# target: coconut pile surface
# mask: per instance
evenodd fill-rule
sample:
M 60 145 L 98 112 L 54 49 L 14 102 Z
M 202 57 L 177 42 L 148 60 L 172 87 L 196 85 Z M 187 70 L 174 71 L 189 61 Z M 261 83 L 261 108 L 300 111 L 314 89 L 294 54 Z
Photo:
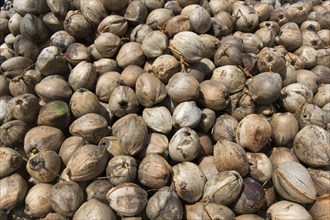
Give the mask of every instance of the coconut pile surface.
M 74 219 L 78 220 L 91 219 L 164 219 L 289 220 L 330 219 L 330 73 L 330 1 L 312 0 L 244 0 L 13 0 L 3 1 L 0 13 L 0 219 Z

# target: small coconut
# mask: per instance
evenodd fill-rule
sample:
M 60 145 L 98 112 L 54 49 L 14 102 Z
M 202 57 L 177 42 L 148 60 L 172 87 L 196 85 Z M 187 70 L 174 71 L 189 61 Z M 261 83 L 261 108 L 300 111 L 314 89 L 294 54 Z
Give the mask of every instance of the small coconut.
M 19 120 L 11 120 L 1 125 L 0 130 L 0 141 L 4 146 L 13 147 L 19 147 L 23 145 L 24 138 L 30 127 L 26 122 Z
M 108 124 L 108 123 L 104 117 L 98 114 L 94 113 L 88 113 L 73 121 L 69 128 L 69 132 L 73 135 L 81 136 L 91 143 L 96 144 L 104 137 L 108 135 L 109 135 L 110 131 Z
M 268 122 L 265 118 L 259 115 L 255 114 L 251 114 L 243 118 L 238 125 L 238 126 L 236 130 L 236 142 L 242 146 L 242 147 L 247 148 L 253 152 L 257 152 L 263 148 L 270 140 L 271 136 L 271 127 Z
M 90 180 L 102 173 L 105 168 L 108 161 L 109 155 L 106 148 L 100 146 L 94 145 L 85 145 L 78 148 L 73 154 L 69 160 L 67 164 L 67 168 L 69 173 L 69 178 L 74 181 L 83 181 Z
M 136 94 L 139 101 L 142 105 L 146 107 L 150 107 L 162 101 L 166 96 L 166 90 L 165 86 L 160 80 L 160 79 L 153 75 L 148 73 L 144 73 L 138 77 L 136 84 Z
M 177 164 L 172 168 L 173 176 L 173 184 L 175 188 L 177 195 L 185 201 L 191 203 L 198 201 L 202 196 L 205 183 L 206 183 L 206 178 L 203 173 L 201 169 L 195 164 L 191 162 L 183 162 Z
M 6 121 L 13 118 L 24 121 L 29 123 L 36 120 L 40 107 L 38 102 L 38 98 L 35 95 L 27 93 L 14 97 L 8 102 L 7 109 Z
M 133 183 L 123 183 L 109 190 L 107 194 L 107 198 L 109 202 L 109 206 L 114 210 L 121 215 L 126 216 L 134 216 L 138 214 L 144 209 L 147 204 L 148 200 L 148 195 L 147 191 L 146 191 L 139 186 Z
M 130 155 L 135 155 L 140 152 L 144 148 L 145 148 L 150 138 L 146 124 L 141 117 L 136 114 L 128 114 L 115 122 L 112 127 L 112 132 L 114 136 L 116 136 L 125 154 Z
M 191 75 L 184 72 L 178 72 L 171 77 L 166 87 L 167 94 L 170 96 L 173 101 L 178 102 L 182 102 L 186 101 L 195 100 L 198 98 L 199 94 L 199 89 L 200 89 L 198 81 L 192 76 Z
M 109 161 L 106 169 L 106 173 L 107 177 L 112 185 L 116 186 L 122 183 L 134 182 L 136 178 L 137 174 L 137 169 L 138 169 L 136 160 L 133 157 L 124 155 L 118 155 L 116 156 L 115 156 Z
M 198 135 L 194 130 L 188 127 L 183 127 L 176 132 L 171 139 L 169 143 L 169 154 L 172 160 L 179 162 L 187 161 L 191 161 L 197 157 L 200 149 L 201 148 Z
M 39 183 L 30 188 L 30 189 L 27 194 L 25 200 L 25 205 L 24 212 L 30 216 L 37 218 L 44 217 L 50 212 L 52 211 L 51 203 L 50 198 L 50 191 L 53 186 L 52 184 L 40 183 Z
M 0 153 L 2 156 L 2 160 L 0 168 L 0 177 L 3 178 L 6 176 L 10 175 L 15 172 L 18 168 L 20 168 L 23 162 L 23 159 L 21 155 L 15 150 L 8 147 L 1 147 L 0 149 Z
M 87 198 L 87 200 L 95 199 L 106 204 L 108 204 L 108 202 L 106 198 L 106 193 L 114 186 L 108 181 L 110 180 L 103 179 L 101 180 L 95 180 L 89 184 L 86 188 Z
M 148 201 L 148 203 L 146 209 L 146 213 L 149 219 L 156 219 L 160 218 L 168 220 L 178 220 L 182 219 L 183 213 L 183 209 L 182 204 L 178 196 L 174 190 L 171 190 L 171 188 L 167 186 L 164 186 L 157 191 Z
M 150 188 L 160 188 L 164 186 L 169 182 L 170 178 L 171 167 L 166 160 L 161 156 L 157 154 L 147 154 L 140 163 L 139 165 L 138 172 L 138 178 L 141 183 L 146 186 Z
M 72 219 L 75 220 L 83 219 L 84 218 L 101 219 L 116 220 L 116 216 L 113 210 L 107 205 L 95 199 L 91 199 L 83 203 L 75 213 Z
M 79 185 L 76 182 L 72 181 L 68 181 L 64 182 L 57 183 L 50 189 L 50 195 L 51 207 L 59 214 L 68 217 L 72 217 L 74 214 L 78 209 L 83 202 L 84 200 L 84 196 L 83 191 Z
M 232 203 L 239 195 L 242 189 L 243 185 L 243 180 L 239 173 L 235 171 L 224 171 L 218 173 L 211 178 L 207 181 L 204 188 L 203 201 L 216 203 L 217 204 L 228 205 Z
M 61 160 L 57 153 L 53 151 L 49 150 L 44 150 L 46 151 L 41 151 L 35 154 L 32 154 L 27 162 L 26 167 L 27 172 L 38 182 L 48 183 L 49 182 L 53 181 L 58 175 L 60 171 L 61 167 Z
M 64 134 L 60 129 L 48 126 L 37 126 L 32 128 L 26 133 L 26 134 L 24 138 L 24 150 L 27 155 L 30 155 L 33 151 L 37 150 L 37 152 L 40 152 L 46 150 L 50 150 L 55 152 L 59 152 L 58 151 L 61 145 L 65 138 Z
M 20 175 L 16 173 L 15 173 L 11 175 L 0 179 L 0 208 L 6 210 L 7 210 L 14 207 L 24 200 L 26 195 L 28 191 L 28 186 L 26 180 Z

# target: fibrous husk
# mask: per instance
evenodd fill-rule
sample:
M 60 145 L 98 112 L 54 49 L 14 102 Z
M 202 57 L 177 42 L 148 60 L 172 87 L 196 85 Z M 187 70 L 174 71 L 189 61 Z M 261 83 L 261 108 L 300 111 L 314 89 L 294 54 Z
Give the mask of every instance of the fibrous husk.
M 178 220 L 182 219 L 183 215 L 183 209 L 182 204 L 178 196 L 174 190 L 167 186 L 164 186 L 157 191 L 148 201 L 148 203 L 146 209 L 146 213 L 148 217 L 148 218 L 156 220 L 160 219 L 169 220 Z
M 100 0 L 94 0 L 92 1 L 80 1 L 80 10 L 83 16 L 91 22 L 97 24 L 99 24 L 103 18 L 104 18 L 107 16 L 107 12 L 104 6 Z
M 86 114 L 91 113 L 100 113 L 101 106 L 97 97 L 95 94 L 87 89 L 83 88 L 79 88 L 79 89 L 75 91 L 71 97 L 69 105 L 70 105 L 70 109 L 74 117 L 78 118 Z
M 117 117 L 119 118 L 131 113 L 136 113 L 138 112 L 140 108 L 140 104 L 136 95 L 133 89 L 127 86 L 117 86 L 113 91 L 110 96 L 109 103 L 109 108 L 112 113 Z
M 96 144 L 104 137 L 109 135 L 110 133 L 110 129 L 108 125 L 108 123 L 104 117 L 98 114 L 94 113 L 88 113 L 73 121 L 69 128 L 71 135 L 75 135 L 80 136 L 84 138 L 91 143 Z
M 8 103 L 7 108 L 7 113 L 5 121 L 7 121 L 13 118 L 24 121 L 28 123 L 30 123 L 36 120 L 38 113 L 40 108 L 38 99 L 35 95 L 27 93 L 20 95 L 12 98 Z
M 50 9 L 54 14 L 56 17 L 60 18 L 64 18 L 67 13 L 69 6 L 69 2 L 65 0 L 47 0 L 47 4 Z
M 166 159 L 161 156 L 157 154 L 147 154 L 142 160 L 139 165 L 138 172 L 138 178 L 141 183 L 146 186 L 153 189 L 158 189 L 164 186 L 168 183 L 170 179 L 170 175 L 171 167 L 168 163 Z
M 192 28 L 196 33 L 201 34 L 206 33 L 210 28 L 212 24 L 211 21 L 211 16 L 209 12 L 204 8 L 203 7 L 196 4 L 197 5 L 190 5 L 189 7 L 185 7 L 180 14 L 188 16 L 190 22 L 192 26 Z
M 63 29 L 63 20 L 61 20 L 57 17 L 55 15 L 53 12 L 48 12 L 50 13 L 45 14 L 42 18 L 43 21 L 47 27 L 52 33 Z
M 280 92 L 282 88 L 282 79 L 280 75 L 280 74 L 272 72 L 262 72 L 264 73 L 260 73 L 252 78 L 248 85 L 249 91 L 250 94 L 254 102 L 258 103 L 259 104 L 270 104 L 276 101 L 279 96 L 280 96 Z
M 53 101 L 49 102 L 42 107 L 41 108 L 38 116 L 37 123 L 39 125 L 45 125 L 54 127 L 60 129 L 65 129 L 68 125 L 70 121 L 70 109 L 67 103 L 63 101 L 59 100 L 55 101 Z
M 185 201 L 191 203 L 197 202 L 203 195 L 203 192 L 204 186 L 206 182 L 206 178 L 203 173 L 201 169 L 195 164 L 191 162 L 181 162 L 183 163 L 179 163 L 172 167 L 173 178 L 173 182 L 172 183 L 175 188 L 177 195 Z
M 247 175 L 249 171 L 249 164 L 248 159 L 246 153 L 242 147 L 234 142 L 232 142 L 224 139 L 219 141 L 214 145 L 213 155 L 214 155 L 215 164 L 219 172 L 225 171 L 234 170 L 240 173 L 241 176 L 243 177 Z
M 313 99 L 313 104 L 321 108 L 328 103 L 330 103 L 330 96 L 329 98 L 328 94 L 330 90 L 330 84 L 321 84 L 318 88 L 317 92 L 314 96 Z
M 139 101 L 144 107 L 150 107 L 162 101 L 166 96 L 167 95 L 165 85 L 160 79 L 153 75 L 149 73 L 144 73 L 138 77 L 136 84 L 136 94 Z
M 72 219 L 74 220 L 78 220 L 86 218 L 86 217 L 92 219 L 99 219 L 116 220 L 116 216 L 113 210 L 107 205 L 95 199 L 91 199 L 83 203 L 75 213 Z
M 254 213 L 262 208 L 263 205 L 265 201 L 265 193 L 262 185 L 255 180 L 249 177 L 247 177 L 243 179 L 243 189 L 240 195 L 233 204 L 233 210 L 235 213 L 242 214 Z
M 123 183 L 109 190 L 107 194 L 107 198 L 109 202 L 109 206 L 121 215 L 126 216 L 134 216 L 138 214 L 144 209 L 147 204 L 148 200 L 148 195 L 147 191 L 146 191 L 139 186 L 133 183 Z
M 311 203 L 315 201 L 317 192 L 316 191 L 314 184 L 310 175 L 306 168 L 298 162 L 290 161 L 279 165 L 276 170 L 273 171 L 272 179 L 276 192 L 284 198 L 292 201 L 304 204 L 307 203 Z
M 51 188 L 50 193 L 50 197 L 51 205 L 54 210 L 57 213 L 66 217 L 72 217 L 76 211 L 84 201 L 84 195 L 83 191 L 79 185 L 76 182 L 72 181 L 64 181 L 66 182 L 61 182 L 57 183 Z
M 169 79 L 167 86 L 166 84 L 166 90 L 171 99 L 176 102 L 181 102 L 195 100 L 198 98 L 199 94 L 199 89 L 200 89 L 198 81 L 191 75 L 187 73 L 183 72 L 179 72 L 175 74 Z
M 212 136 L 215 141 L 219 141 L 224 139 L 227 140 L 232 141 L 235 139 L 236 129 L 238 125 L 238 123 L 237 119 L 232 116 L 227 114 L 222 114 L 224 115 L 220 115 L 215 121 L 213 125 L 212 134 Z
M 199 36 L 193 32 L 187 31 L 177 33 L 170 41 L 171 48 L 170 46 L 170 48 L 174 56 L 179 57 L 182 55 L 185 61 L 189 63 L 195 63 L 199 61 L 204 57 L 205 51 L 205 46 L 203 42 Z
M 69 84 L 62 76 L 58 75 L 51 75 L 44 78 L 35 86 L 35 90 L 39 97 L 45 102 L 60 100 L 68 102 L 72 95 L 72 90 Z
M 139 153 L 139 157 L 144 158 L 146 155 L 154 153 L 163 156 L 164 158 L 168 158 L 168 149 L 169 141 L 166 135 L 160 133 L 152 132 L 150 136 L 150 141 L 146 147 Z
M 216 112 L 211 109 L 207 108 L 203 108 L 201 109 L 202 113 L 202 117 L 199 124 L 198 124 L 197 128 L 206 133 L 207 132 L 211 129 L 215 121 L 216 117 Z
M 116 60 L 119 66 L 124 69 L 125 68 L 130 65 L 134 65 L 141 66 L 145 63 L 145 56 L 142 50 L 142 47 L 140 43 L 134 42 L 127 42 L 129 43 L 125 43 L 119 50 L 116 57 Z
M 171 114 L 167 108 L 163 106 L 158 106 L 154 107 L 146 108 L 143 111 L 142 116 L 147 126 L 157 132 L 159 132 L 165 134 L 169 133 L 172 129 L 172 123 Z
M 165 51 L 167 50 L 168 38 L 163 32 L 159 31 L 153 31 L 148 34 L 145 37 L 142 42 L 142 46 L 141 48 L 145 56 L 149 58 L 156 58 L 164 54 Z
M 172 115 L 172 122 L 174 127 L 187 127 L 192 128 L 196 127 L 199 123 L 202 117 L 202 113 L 201 109 L 197 106 L 195 101 L 186 101 L 178 104 L 175 108 Z
M 106 174 L 111 184 L 115 185 L 114 186 L 118 185 L 122 183 L 134 182 L 136 178 L 137 174 L 137 163 L 135 159 L 133 157 L 125 155 L 117 155 L 112 158 L 108 163 L 106 170 Z
M 272 131 L 272 140 L 279 146 L 291 146 L 294 138 L 299 130 L 299 126 L 297 121 L 293 114 L 289 112 L 285 112 L 287 113 L 277 113 L 273 114 L 270 121 L 269 121 Z
M 199 162 L 199 164 L 198 164 L 205 176 L 208 181 L 210 179 L 219 172 L 216 167 L 213 155 L 208 155 L 203 157 L 202 157 Z
M 18 1 L 13 1 L 13 9 L 18 13 L 22 15 L 24 15 L 28 13 L 35 14 L 37 13 L 37 8 L 35 6 L 35 1 L 33 0 L 27 0 L 23 1 L 20 2 Z
M 63 132 L 59 129 L 54 127 L 46 126 L 36 126 L 29 130 L 26 134 L 24 138 L 24 149 L 26 154 L 29 155 L 35 150 L 39 151 L 38 152 L 46 150 L 51 150 L 55 152 L 59 151 L 61 145 L 65 139 L 65 136 Z
M 116 87 L 119 86 L 119 82 L 118 84 L 121 75 L 117 72 L 106 72 L 99 76 L 97 80 L 96 85 L 95 93 L 100 101 L 107 102 L 108 102 L 111 95 L 111 94 Z
M 322 169 L 318 169 L 308 168 L 308 172 L 309 172 L 314 183 L 314 185 L 317 191 L 318 196 L 322 196 L 324 194 L 328 193 L 330 190 L 330 170 Z
M 38 182 L 43 182 L 45 183 L 53 181 L 58 175 L 60 171 L 61 167 L 61 160 L 57 153 L 55 151 L 49 150 L 45 150 L 36 153 L 32 153 L 30 156 L 29 160 L 27 161 L 26 168 L 27 171 L 34 180 Z
M 191 205 L 187 205 L 185 206 L 186 216 L 187 219 L 202 219 L 206 220 L 219 219 L 233 220 L 235 219 L 235 215 L 233 211 L 228 207 L 224 205 L 214 203 L 210 203 L 198 202 L 196 203 Z
M 285 200 L 284 200 L 277 202 L 270 206 L 267 210 L 267 218 L 274 219 L 284 220 L 285 219 L 293 219 L 308 220 L 312 220 L 313 218 L 303 206 L 297 203 Z
M 228 97 L 228 90 L 226 86 L 220 82 L 210 79 L 212 80 L 206 80 L 200 83 L 200 95 L 198 99 L 198 102 L 201 106 L 209 108 L 213 110 L 221 110 L 225 109 L 228 105 L 229 104 Z
M 10 93 L 14 96 L 17 96 L 22 94 L 27 93 L 35 94 L 35 86 L 38 82 L 37 79 L 32 76 L 24 74 L 25 75 L 20 75 L 15 77 L 10 81 L 9 86 Z
M 74 10 L 76 11 L 70 10 L 67 14 L 63 23 L 64 30 L 72 36 L 77 39 L 89 39 L 92 32 L 92 28 L 90 23 L 79 10 Z
M 163 27 L 168 20 L 174 16 L 173 12 L 171 10 L 164 8 L 159 8 L 150 12 L 147 18 L 146 19 L 146 24 L 150 26 L 153 30 L 157 30 L 159 27 Z
M 211 80 L 214 80 L 226 86 L 229 93 L 232 94 L 238 92 L 244 88 L 245 83 L 246 79 L 245 75 L 243 71 L 237 67 L 233 65 L 226 65 L 217 68 L 213 70 Z
M 77 43 L 73 42 L 69 44 L 64 55 L 66 60 L 72 65 L 75 66 L 80 62 L 83 61 L 90 61 L 91 57 L 91 54 L 88 48 L 84 45 L 80 43 Z M 67 38 L 69 38 L 70 39 L 68 35 Z
M 239 173 L 236 171 L 223 171 L 218 173 L 208 180 L 205 185 L 203 197 L 203 200 L 207 202 L 211 202 L 224 205 L 228 205 L 232 203 L 239 195 L 243 186 L 243 180 Z
M 103 172 L 105 168 L 108 161 L 109 155 L 106 148 L 101 146 L 93 145 L 88 144 L 80 147 L 75 151 L 69 160 L 67 164 L 68 174 L 69 172 L 69 178 L 74 181 L 83 181 L 90 180 L 96 177 Z
M 171 38 L 178 33 L 184 31 L 191 31 L 192 29 L 191 23 L 190 22 L 188 16 L 182 15 L 176 15 L 168 20 L 165 24 L 164 26 L 165 31 Z
M 82 61 L 73 68 L 70 73 L 68 78 L 68 82 L 73 90 L 75 91 L 79 89 L 80 88 L 85 88 L 89 90 L 94 90 L 97 78 L 97 75 L 95 67 L 91 63 L 84 61 Z
M 52 209 L 50 199 L 50 191 L 53 185 L 51 184 L 42 183 L 38 183 L 31 188 L 30 189 L 27 194 L 25 200 L 25 205 L 24 212 L 30 216 L 37 218 L 43 217 L 47 215 L 48 213 L 52 211 Z
M 135 114 L 128 114 L 115 122 L 112 127 L 112 132 L 114 136 L 116 136 L 125 154 L 130 155 L 135 155 L 141 151 L 146 146 L 149 141 L 149 135 L 146 123 L 143 121 L 142 117 Z
M 0 208 L 3 210 L 7 210 L 14 207 L 24 200 L 28 190 L 28 186 L 26 180 L 20 175 L 16 173 L 15 173 L 11 175 L 0 179 Z
M 309 210 L 310 215 L 314 218 L 313 219 L 325 220 L 330 218 L 330 213 L 328 212 L 328 208 L 330 204 L 330 194 L 328 193 L 326 193 L 319 197 L 318 197 L 316 201 L 313 205 Z
M 283 147 L 274 147 L 272 150 L 270 155 L 269 158 L 272 164 L 273 170 L 274 170 L 280 165 L 288 161 L 292 161 L 299 162 L 298 158 L 297 158 L 292 149 L 287 148 Z
M 0 141 L 4 146 L 13 147 L 17 147 L 22 146 L 24 138 L 24 137 L 30 128 L 30 126 L 25 122 L 21 120 L 11 120 L 1 125 L 0 130 Z
M 285 48 L 289 51 L 293 51 L 301 46 L 303 41 L 302 34 L 297 24 L 292 22 L 289 22 L 281 26 L 280 32 L 276 39 L 276 42 L 280 44 L 285 46 Z
M 149 25 L 145 24 L 139 24 L 131 31 L 130 36 L 130 41 L 132 42 L 136 42 L 140 44 L 141 44 L 147 34 L 151 33 L 153 30 Z
M 16 56 L 23 56 L 29 58 L 35 62 L 40 52 L 40 50 L 39 45 L 31 40 L 28 39 L 23 37 L 23 38 L 17 40 L 14 44 L 14 48 Z
M 253 152 L 257 152 L 267 145 L 266 144 L 270 141 L 271 137 L 271 127 L 266 119 L 262 116 L 255 114 L 251 114 L 245 117 L 240 121 L 236 130 L 236 142 L 242 146 L 243 148 L 247 148 Z
M 129 23 L 135 26 L 135 25 L 145 23 L 145 21 L 148 15 L 148 9 L 145 3 L 141 1 L 131 1 L 128 5 L 125 12 L 124 17 Z
M 63 30 L 62 30 L 54 33 L 50 38 L 51 43 L 52 45 L 57 47 L 61 49 L 61 51 L 65 51 L 67 47 L 68 48 L 70 44 L 74 43 L 76 41 L 74 37 L 72 36 L 67 32 Z
M 33 62 L 30 58 L 22 56 L 14 56 L 16 57 L 11 57 L 1 63 L 1 68 L 3 71 L 3 75 L 11 79 L 22 74 L 25 71 L 31 68 Z
M 241 120 L 248 115 L 254 113 L 255 111 L 255 105 L 250 95 L 247 94 L 243 91 L 239 92 L 238 92 L 230 96 L 231 104 L 229 107 L 229 113 L 235 118 L 239 121 Z
M 281 89 L 281 99 L 283 106 L 284 107 L 286 111 L 293 113 L 297 110 L 298 110 L 301 105 L 307 102 L 311 103 L 313 99 L 313 93 L 311 89 L 307 86 L 300 83 L 293 83 Z
M 22 156 L 15 150 L 11 148 L 7 147 L 1 147 L 0 150 L 1 159 L 0 172 L 0 177 L 3 178 L 13 173 L 22 165 L 23 161 Z
M 238 45 L 221 42 L 221 45 L 217 50 L 214 55 L 214 64 L 218 67 L 224 66 L 227 65 L 237 65 L 242 66 L 242 49 Z
M 75 151 L 80 147 L 84 145 L 88 144 L 88 141 L 85 139 L 81 137 L 77 136 L 70 136 L 63 141 L 58 153 L 61 158 L 63 163 L 66 165 L 67 165 L 67 163 Z
M 104 6 L 107 11 L 113 11 L 117 12 L 118 11 L 122 11 L 128 4 L 129 0 L 101 0 L 101 2 Z
M 37 43 L 43 43 L 49 39 L 50 33 L 48 29 L 42 19 L 32 14 L 26 14 L 23 18 L 20 24 L 20 31 L 23 36 Z
M 330 136 L 329 132 L 322 128 L 316 125 L 308 125 L 301 129 L 297 134 L 294 139 L 293 144 L 293 149 L 296 155 L 300 160 L 309 165 L 314 167 L 323 166 L 330 166 L 330 148 L 329 144 L 330 140 Z
M 87 198 L 87 200 L 95 199 L 106 204 L 108 203 L 107 199 L 106 198 L 106 194 L 113 186 L 107 179 L 104 179 L 100 180 L 95 180 L 89 184 L 86 188 Z
M 118 36 L 119 37 L 124 37 L 127 32 L 128 26 L 128 24 L 124 17 L 119 15 L 109 15 L 103 19 L 99 24 L 97 29 L 97 33 L 101 33 L 100 34 L 104 33 L 109 32 Z M 107 2 L 109 1 L 105 1 L 103 2 Z
M 172 160 L 179 162 L 187 161 L 191 161 L 195 159 L 198 155 L 201 148 L 199 137 L 196 131 L 188 127 L 184 127 L 180 129 L 172 136 L 172 137 L 169 143 L 169 154 Z
M 102 33 L 95 39 L 94 43 L 95 47 L 100 54 L 105 58 L 112 58 L 117 52 L 121 44 L 122 43 L 120 38 L 116 35 L 112 33 L 108 32 L 104 32 L 106 33 Z

